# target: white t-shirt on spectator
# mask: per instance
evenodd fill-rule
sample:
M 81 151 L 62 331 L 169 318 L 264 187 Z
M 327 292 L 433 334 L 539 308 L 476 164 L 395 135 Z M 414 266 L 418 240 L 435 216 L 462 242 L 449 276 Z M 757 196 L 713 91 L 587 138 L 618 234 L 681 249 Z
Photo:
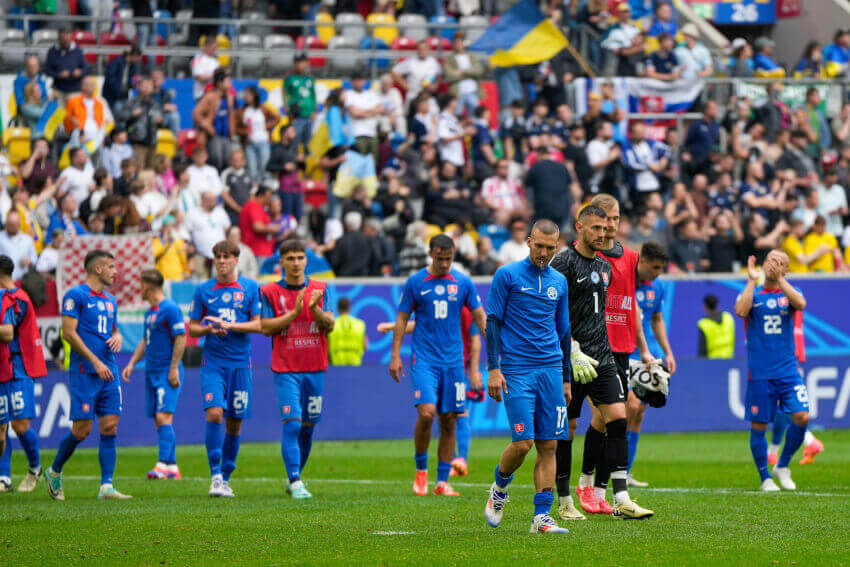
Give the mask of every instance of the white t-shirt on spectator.
M 459 167 L 463 167 L 464 163 L 463 138 L 447 142 L 443 140 L 463 133 L 463 129 L 459 121 L 455 115 L 449 112 L 445 111 L 440 113 L 437 123 L 437 133 L 439 153 L 441 160 L 450 162 Z
M 478 94 L 478 83 L 473 79 L 464 79 L 458 83 L 458 92 L 460 95 L 471 94 Z M 469 54 L 465 53 L 460 54 L 455 54 L 454 56 L 459 70 L 464 71 L 471 68 L 471 60 Z
M 385 93 L 380 93 L 379 96 L 380 101 L 384 108 L 390 112 L 390 116 L 383 116 L 379 117 L 379 127 L 384 131 L 392 133 L 394 132 L 406 137 L 407 129 L 402 96 L 398 89 L 392 87 Z M 397 116 L 395 122 L 390 121 L 393 114 Z
M 225 231 L 231 224 L 229 216 L 219 204 L 210 213 L 200 207 L 196 207 L 188 213 L 184 222 L 184 227 L 189 234 L 192 242 L 199 253 L 209 260 L 213 258 L 212 248 L 217 243 L 225 239 Z
M 614 51 L 631 47 L 635 38 L 641 33 L 640 29 L 630 23 L 618 23 L 610 30 L 601 44 L 605 49 Z
M 44 248 L 39 256 L 35 266 L 36 271 L 45 273 L 49 272 L 53 272 L 57 269 L 59 253 L 57 249 L 49 245 L 48 247 Z
M 380 107 L 381 102 L 377 94 L 373 90 L 364 90 L 360 92 L 354 90 L 350 90 L 345 93 L 345 105 L 347 109 L 356 108 L 362 110 L 373 110 Z M 376 116 L 369 118 L 356 118 L 351 115 L 352 131 L 355 138 L 363 136 L 372 138 L 377 136 L 377 131 L 378 117 Z
M 498 209 L 514 212 L 519 211 L 523 208 L 523 200 L 525 197 L 525 193 L 519 181 L 513 178 L 502 179 L 495 176 L 486 179 L 482 185 L 481 191 L 482 197 L 488 201 L 494 201 Z
M 832 233 L 837 237 L 841 237 L 844 228 L 841 214 L 829 214 L 829 211 L 833 211 L 848 206 L 846 194 L 842 186 L 838 184 L 836 184 L 828 188 L 822 185 L 818 186 L 819 200 L 819 207 L 827 221 L 826 226 L 826 231 Z
M 393 68 L 394 72 L 404 78 L 407 83 L 408 88 L 407 93 L 407 101 L 413 100 L 421 91 L 424 85 L 434 83 L 442 72 L 442 68 L 439 62 L 433 57 L 429 56 L 424 59 L 414 56 L 405 59 L 397 63 Z
M 192 76 L 195 80 L 193 87 L 193 94 L 195 101 L 203 95 L 207 82 L 199 79 L 203 76 L 211 76 L 220 65 L 217 58 L 208 56 L 204 52 L 194 56 L 191 62 L 191 68 Z
M 164 209 L 168 202 L 166 198 L 162 194 L 157 191 L 148 191 L 138 196 L 132 194 L 131 199 L 141 217 L 150 221 L 154 215 L 158 214 Z M 161 220 L 158 220 L 152 223 L 152 230 L 157 231 L 161 226 Z
M 529 249 L 525 240 L 520 243 L 518 243 L 512 240 L 508 240 L 502 244 L 499 250 L 499 260 L 503 263 L 508 263 L 522 260 L 529 256 Z
M 95 102 L 94 98 L 88 98 L 84 96 L 82 99 L 86 113 L 86 118 L 83 127 L 83 135 L 86 140 L 98 140 L 99 129 L 95 119 L 95 114 L 94 110 Z
M 27 268 L 23 266 L 22 261 L 26 259 L 33 265 L 37 262 L 38 256 L 34 245 L 34 241 L 32 237 L 22 232 L 18 232 L 15 236 L 11 236 L 4 230 L 0 232 L 0 253 L 9 257 L 14 262 L 14 270 L 11 278 L 16 280 L 21 278 L 24 274 Z
M 82 170 L 70 166 L 63 170 L 57 181 L 58 190 L 63 193 L 66 192 L 70 193 L 76 201 L 78 207 L 88 196 L 90 191 L 94 185 L 94 169 L 90 161 L 87 161 Z
M 223 188 L 220 177 L 217 171 L 213 166 L 205 164 L 199 167 L 193 164 L 188 167 L 189 179 L 188 187 L 192 189 L 199 195 L 208 191 L 213 193 L 217 196 L 221 195 Z
M 188 185 L 187 187 L 180 189 L 177 202 L 177 210 L 184 215 L 188 214 L 188 212 L 195 208 L 200 206 L 200 196 L 195 189 Z
M 692 79 L 697 77 L 697 73 L 704 70 L 712 65 L 712 56 L 708 49 L 701 43 L 696 43 L 693 48 L 688 48 L 686 44 L 675 48 L 674 53 L 679 62 L 682 73 L 681 78 L 688 79 Z
M 613 140 L 603 141 L 597 138 L 593 138 L 585 147 L 585 151 L 589 162 L 592 167 L 607 159 L 611 149 L 614 144 Z M 599 191 L 598 186 L 604 175 L 604 169 L 595 170 L 590 180 L 591 192 L 596 193 Z
M 245 107 L 243 114 L 243 122 L 249 132 L 247 137 L 249 142 L 257 144 L 261 144 L 269 141 L 269 135 L 266 126 L 266 121 L 265 116 L 261 109 L 257 107 Z

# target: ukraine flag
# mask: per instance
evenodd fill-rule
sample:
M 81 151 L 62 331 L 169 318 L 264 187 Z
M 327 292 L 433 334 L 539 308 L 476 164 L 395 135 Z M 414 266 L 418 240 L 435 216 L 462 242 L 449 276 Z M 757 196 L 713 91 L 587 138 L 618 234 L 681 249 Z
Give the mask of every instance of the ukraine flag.
M 531 0 L 522 0 L 501 16 L 469 49 L 489 53 L 491 65 L 495 67 L 507 67 L 534 64 L 550 59 L 566 47 L 568 42 L 557 26 L 545 17 L 536 3 Z

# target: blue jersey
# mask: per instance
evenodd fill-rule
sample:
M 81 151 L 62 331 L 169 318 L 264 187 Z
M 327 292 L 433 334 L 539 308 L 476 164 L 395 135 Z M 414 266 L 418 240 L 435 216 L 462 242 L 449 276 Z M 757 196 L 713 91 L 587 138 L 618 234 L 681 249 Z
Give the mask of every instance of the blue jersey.
M 450 365 L 461 366 L 463 362 L 463 339 L 461 329 L 461 311 L 464 304 L 472 311 L 481 306 L 480 298 L 470 278 L 456 270 L 451 270 L 447 275 L 439 277 L 431 274 L 426 267 L 407 278 L 403 289 L 399 306 L 399 311 L 414 314 L 416 323 L 413 334 L 413 346 L 414 362 L 420 361 L 437 365 Z
M 170 368 L 173 351 L 174 340 L 176 336 L 185 334 L 185 326 L 182 312 L 175 302 L 165 298 L 162 302 L 146 311 L 144 320 L 145 326 L 145 368 L 148 373 L 166 370 Z
M 527 258 L 498 268 L 491 284 L 487 301 L 488 313 L 494 316 L 499 323 L 499 349 L 502 368 L 535 368 L 558 365 L 564 360 L 560 342 L 570 331 L 567 279 L 558 271 L 548 266 L 542 269 L 534 265 Z
M 11 324 L 15 329 L 14 336 L 9 346 L 13 369 L 13 375 L 14 379 L 29 378 L 24 365 L 22 357 L 17 328 L 23 319 L 28 309 L 28 304 L 23 301 L 18 301 L 17 305 L 21 312 L 16 314 L 14 306 L 10 306 L 2 318 L 3 324 Z M 0 297 L 8 291 L 0 290 Z M 9 293 L 13 293 L 16 289 L 8 290 Z
M 236 282 L 222 284 L 213 278 L 198 286 L 195 291 L 189 315 L 190 319 L 201 322 L 205 316 L 215 316 L 232 323 L 247 322 L 260 315 L 262 311 L 258 285 L 255 281 L 239 276 Z M 251 368 L 251 347 L 249 333 L 230 332 L 223 336 L 209 335 L 205 337 L 203 348 L 204 358 L 202 364 L 233 368 Z
M 642 314 L 642 329 L 651 354 L 657 358 L 664 358 L 664 353 L 653 332 L 651 323 L 654 315 L 661 312 L 663 307 L 664 293 L 664 287 L 659 284 L 648 281 L 642 281 L 640 285 L 636 290 L 636 299 Z M 640 361 L 640 355 L 637 347 L 630 357 Z
M 117 301 L 112 294 L 104 291 L 100 293 L 94 291 L 89 285 L 84 283 L 76 286 L 67 291 L 62 301 L 62 315 L 78 319 L 77 332 L 81 340 L 101 362 L 110 367 L 116 367 L 115 355 L 106 344 L 111 337 L 117 325 Z M 70 372 L 95 373 L 92 364 L 74 349 L 71 349 L 69 368 Z
M 759 380 L 780 379 L 798 375 L 793 319 L 793 309 L 784 293 L 777 289 L 765 289 L 761 286 L 757 286 L 754 291 L 752 308 L 745 322 L 748 362 L 751 380 Z

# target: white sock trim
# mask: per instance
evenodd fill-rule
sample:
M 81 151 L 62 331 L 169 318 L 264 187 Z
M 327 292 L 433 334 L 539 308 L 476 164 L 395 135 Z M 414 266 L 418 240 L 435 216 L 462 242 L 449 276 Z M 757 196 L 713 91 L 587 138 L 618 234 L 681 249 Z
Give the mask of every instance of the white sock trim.
M 593 474 L 586 474 L 582 473 L 580 476 L 578 486 L 579 488 L 583 488 L 592 487 L 594 480 Z

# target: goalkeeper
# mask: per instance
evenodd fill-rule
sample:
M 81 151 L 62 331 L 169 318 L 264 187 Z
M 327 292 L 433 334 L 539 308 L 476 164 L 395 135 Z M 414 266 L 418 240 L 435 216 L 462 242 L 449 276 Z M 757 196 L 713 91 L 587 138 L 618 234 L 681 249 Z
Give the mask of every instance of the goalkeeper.
M 570 358 L 572 369 L 572 381 L 567 415 L 569 420 L 569 439 L 559 440 L 556 483 L 559 496 L 559 516 L 564 519 L 581 519 L 585 517 L 574 507 L 569 491 L 569 480 L 571 465 L 572 441 L 585 396 L 589 397 L 599 409 L 605 422 L 608 440 L 604 445 L 604 457 L 610 469 L 614 493 L 613 515 L 617 518 L 642 518 L 652 516 L 653 512 L 637 505 L 630 499 L 627 489 L 628 448 L 626 437 L 627 425 L 625 404 L 626 398 L 615 364 L 607 332 L 605 313 L 607 289 L 612 280 L 612 269 L 609 262 L 596 254 L 604 244 L 607 213 L 598 206 L 590 205 L 581 210 L 576 223 L 577 241 L 552 260 L 551 266 L 566 277 L 568 286 L 572 340 Z M 592 474 L 599 456 L 591 455 L 583 465 L 583 474 Z

